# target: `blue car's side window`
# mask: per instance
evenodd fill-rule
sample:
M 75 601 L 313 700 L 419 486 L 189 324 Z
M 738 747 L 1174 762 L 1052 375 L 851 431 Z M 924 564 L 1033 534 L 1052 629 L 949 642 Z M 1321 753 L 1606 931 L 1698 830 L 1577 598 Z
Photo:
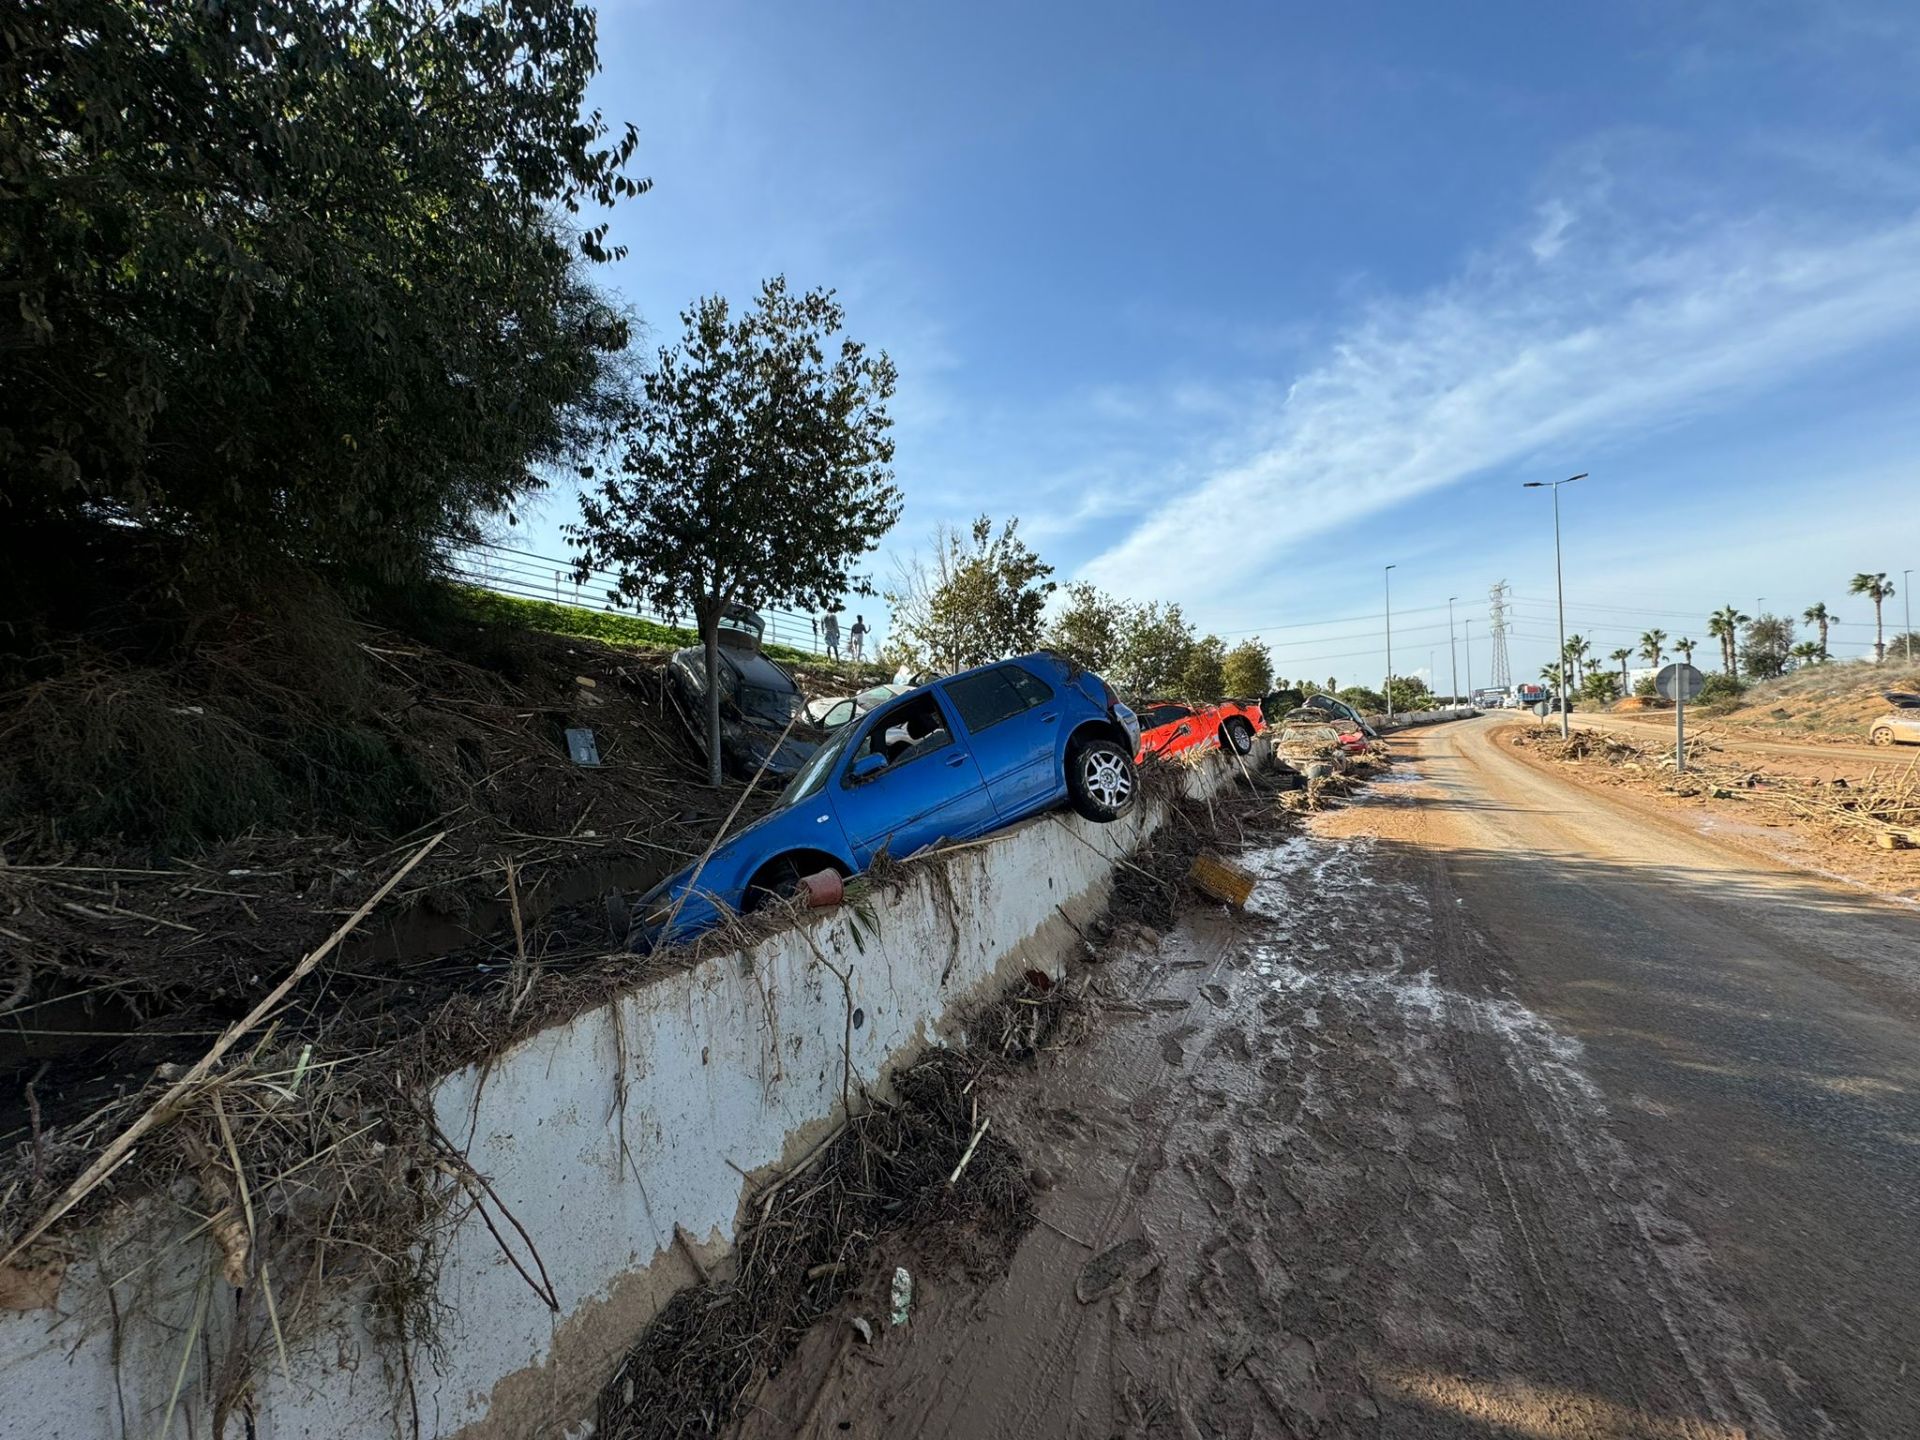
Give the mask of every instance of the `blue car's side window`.
M 887 710 L 876 718 L 852 749 L 842 780 L 843 786 L 868 783 L 917 759 L 954 744 L 954 738 L 935 693 L 929 691 Z M 875 756 L 883 762 L 877 769 L 870 764 Z

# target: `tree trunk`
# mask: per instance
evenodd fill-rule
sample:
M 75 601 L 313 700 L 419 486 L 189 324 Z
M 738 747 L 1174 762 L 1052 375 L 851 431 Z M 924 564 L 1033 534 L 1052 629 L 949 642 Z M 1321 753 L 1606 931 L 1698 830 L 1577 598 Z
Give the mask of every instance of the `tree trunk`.
M 1819 621 L 1820 651 L 1820 660 L 1825 661 L 1828 657 L 1828 621 L 1824 618 Z
M 1875 663 L 1880 664 L 1884 662 L 1885 650 L 1882 623 L 1882 598 L 1876 595 L 1874 599 L 1876 619 Z
M 720 717 L 721 703 L 719 679 L 718 628 L 721 606 L 717 599 L 710 597 L 701 602 L 698 619 L 705 656 L 706 687 L 705 702 L 709 784 L 716 789 L 723 785 L 723 762 Z

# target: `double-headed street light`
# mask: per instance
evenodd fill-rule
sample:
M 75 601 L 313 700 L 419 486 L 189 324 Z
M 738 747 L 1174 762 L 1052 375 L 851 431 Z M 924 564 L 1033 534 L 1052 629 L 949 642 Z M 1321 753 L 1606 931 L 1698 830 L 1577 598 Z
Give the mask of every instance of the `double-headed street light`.
M 1564 595 L 1558 498 L 1558 488 L 1588 477 L 1586 471 L 1558 482 L 1523 482 L 1523 488 L 1549 488 L 1553 491 L 1556 562 L 1556 584 L 1558 604 L 1559 654 L 1556 670 L 1560 704 L 1560 720 L 1562 736 L 1566 739 L 1570 734 L 1568 711 L 1566 638 L 1564 618 Z

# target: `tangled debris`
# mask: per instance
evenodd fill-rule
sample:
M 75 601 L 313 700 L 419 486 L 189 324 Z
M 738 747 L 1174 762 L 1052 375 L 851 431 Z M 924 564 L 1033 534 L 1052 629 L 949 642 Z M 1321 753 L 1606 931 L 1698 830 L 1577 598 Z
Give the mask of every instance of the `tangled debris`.
M 975 1279 L 1001 1271 L 1035 1218 L 1030 1184 L 1020 1155 L 990 1130 L 972 1092 L 989 1059 L 969 1052 L 936 1051 L 894 1077 L 892 1098 L 874 1098 L 816 1150 L 755 1198 L 738 1241 L 732 1274 L 681 1292 L 656 1317 L 600 1394 L 595 1434 L 610 1440 L 709 1435 L 723 1428 L 753 1381 L 780 1363 L 811 1324 L 833 1308 L 889 1236 L 911 1228 L 942 1242 L 950 1268 Z M 1013 996 L 1011 1004 L 1030 998 L 1052 1009 L 1044 994 Z M 996 1023 L 984 1016 L 972 1029 L 990 1034 Z

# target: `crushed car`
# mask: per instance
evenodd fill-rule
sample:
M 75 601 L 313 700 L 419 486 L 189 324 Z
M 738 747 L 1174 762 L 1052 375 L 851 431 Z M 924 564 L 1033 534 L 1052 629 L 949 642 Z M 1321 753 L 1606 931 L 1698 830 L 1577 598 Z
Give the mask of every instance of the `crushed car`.
M 738 778 L 749 779 L 761 772 L 784 779 L 796 773 L 826 738 L 824 730 L 806 717 L 803 697 L 793 677 L 763 653 L 764 620 L 753 610 L 735 605 L 719 621 L 718 667 L 722 768 Z M 667 694 L 701 755 L 708 758 L 706 651 L 699 645 L 674 652 L 667 665 Z
M 771 812 L 650 891 L 636 905 L 629 945 L 638 950 L 689 939 L 727 919 L 796 892 L 805 878 L 830 870 L 845 878 L 861 873 L 882 852 L 903 858 L 943 842 L 968 840 L 1064 804 L 1097 823 L 1117 820 L 1130 811 L 1137 797 L 1133 745 L 1112 690 L 1097 676 L 1048 651 L 969 670 L 897 696 L 839 728 L 799 769 Z
M 1330 695 L 1322 693 L 1308 697 L 1299 708 L 1319 711 L 1336 718 L 1352 722 L 1366 739 L 1378 739 L 1378 732 L 1357 709 L 1347 702 Z
M 1135 761 L 1144 764 L 1149 756 L 1167 757 L 1206 746 L 1224 746 L 1243 756 L 1251 752 L 1255 737 L 1264 724 L 1258 705 L 1233 700 L 1199 707 L 1180 702 L 1149 701 L 1138 714 L 1141 733 Z

